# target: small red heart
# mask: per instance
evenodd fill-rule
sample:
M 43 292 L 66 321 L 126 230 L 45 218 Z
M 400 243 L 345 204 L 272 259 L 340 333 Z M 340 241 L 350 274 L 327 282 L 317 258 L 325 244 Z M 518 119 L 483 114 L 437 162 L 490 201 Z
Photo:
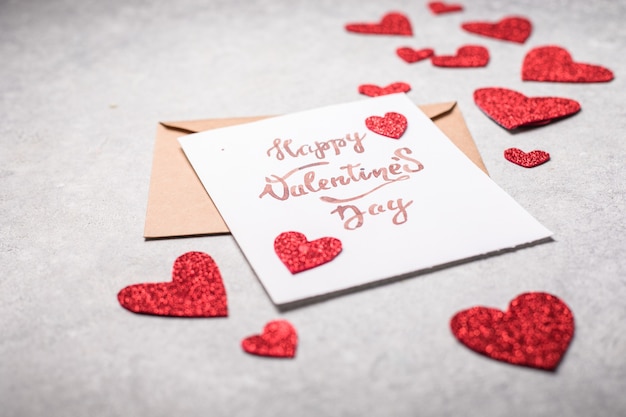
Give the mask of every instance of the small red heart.
M 532 30 L 532 23 L 527 19 L 523 17 L 511 16 L 513 17 L 507 17 L 496 23 L 486 22 L 470 22 L 462 24 L 462 28 L 469 32 L 485 36 L 502 40 L 520 43 L 524 43 L 530 35 Z
M 506 129 L 514 129 L 518 127 L 544 125 L 556 119 L 571 115 L 579 111 L 581 107 L 577 101 L 565 98 L 553 97 L 536 97 L 530 98 L 518 92 L 503 88 L 481 88 L 474 91 L 474 100 L 477 106 L 491 118 Z
M 568 306 L 554 295 L 539 292 L 522 294 L 511 301 L 508 311 L 504 312 L 499 310 L 485 307 L 474 307 L 457 313 L 451 320 L 450 324 L 452 332 L 456 338 L 470 349 L 493 359 L 519 365 L 548 370 L 555 370 L 566 351 L 574 333 L 574 318 Z
M 274 320 L 266 324 L 261 335 L 254 335 L 243 339 L 241 345 L 244 351 L 250 354 L 262 356 L 285 358 L 294 358 L 298 340 L 296 330 L 288 321 L 282 320 Z
M 598 65 L 574 62 L 570 54 L 566 49 L 556 46 L 544 46 L 531 49 L 527 54 L 524 59 L 522 67 L 522 80 L 529 81 L 565 82 L 580 83 L 605 82 L 613 80 L 614 76 L 611 70 Z
M 332 237 L 323 237 L 312 241 L 308 241 L 305 235 L 301 233 L 291 231 L 282 233 L 275 239 L 274 246 L 275 251 L 279 258 L 287 267 L 292 274 L 300 272 L 317 267 L 334 259 L 342 251 L 342 244 L 340 240 Z
M 428 2 L 428 6 L 434 14 L 440 14 L 454 12 L 462 11 L 464 7 L 460 4 L 447 4 L 443 2 Z
M 504 151 L 504 157 L 509 161 L 516 164 L 527 168 L 531 168 L 542 164 L 546 162 L 550 159 L 549 153 L 539 150 L 535 150 L 527 153 L 517 148 L 509 148 Z
M 397 55 L 402 59 L 408 63 L 414 63 L 425 59 L 434 56 L 434 50 L 430 48 L 420 49 L 419 50 L 408 47 L 401 47 L 396 50 Z
M 406 117 L 401 114 L 393 112 L 387 112 L 384 117 L 376 116 L 371 116 L 366 119 L 365 123 L 368 129 L 378 134 L 395 139 L 399 139 L 405 131 L 408 123 Z
M 118 300 L 121 306 L 135 313 L 164 316 L 187 317 L 224 317 L 228 316 L 226 293 L 219 269 L 213 259 L 207 254 L 200 252 L 188 252 L 177 258 L 173 266 L 172 275 L 172 282 L 162 283 L 147 283 L 132 285 L 124 288 L 118 294 Z
M 411 86 L 407 83 L 401 82 L 396 82 L 384 87 L 380 87 L 376 85 L 370 84 L 364 84 L 359 86 L 358 89 L 359 93 L 372 97 L 374 97 L 391 94 L 398 93 L 405 93 L 411 90 Z
M 357 23 L 347 24 L 345 27 L 347 31 L 352 32 L 366 34 L 389 35 L 412 36 L 412 28 L 410 22 L 406 16 L 400 13 L 392 12 L 385 15 L 379 23 Z
M 433 56 L 431 59 L 432 64 L 439 67 L 483 67 L 487 65 L 490 59 L 489 52 L 485 47 L 474 45 L 467 45 L 459 48 L 456 55 L 452 56 Z

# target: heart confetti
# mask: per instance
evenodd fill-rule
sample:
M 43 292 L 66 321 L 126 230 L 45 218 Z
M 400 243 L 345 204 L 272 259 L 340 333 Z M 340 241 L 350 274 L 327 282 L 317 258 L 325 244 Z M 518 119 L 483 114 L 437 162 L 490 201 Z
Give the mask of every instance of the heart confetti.
M 477 106 L 491 118 L 506 129 L 514 129 L 523 126 L 533 126 L 546 124 L 553 120 L 577 113 L 581 107 L 577 101 L 565 98 L 553 97 L 536 97 L 530 98 L 516 91 L 503 88 L 481 88 L 474 91 L 474 100 Z
M 462 28 L 469 32 L 492 38 L 519 43 L 524 43 L 530 35 L 532 30 L 532 23 L 527 18 L 515 16 L 507 17 L 496 23 L 486 22 L 470 22 L 462 24 Z
M 392 12 L 385 15 L 379 23 L 352 23 L 345 26 L 346 30 L 350 32 L 365 34 L 390 35 L 410 36 L 413 34 L 411 25 L 409 19 L 403 14 L 396 12 Z
M 449 13 L 454 12 L 458 12 L 463 10 L 463 6 L 460 4 L 449 4 L 442 2 L 428 2 L 428 6 L 433 13 L 438 15 L 439 14 Z
M 241 345 L 243 350 L 248 353 L 254 355 L 281 358 L 294 358 L 298 342 L 296 330 L 288 321 L 282 320 L 274 320 L 266 324 L 261 335 L 253 335 L 242 340 Z
M 525 56 L 522 67 L 522 80 L 527 81 L 561 82 L 582 83 L 605 82 L 613 80 L 614 76 L 611 70 L 598 65 L 574 62 L 570 54 L 566 49 L 556 46 L 544 46 L 531 49 Z
M 275 239 L 274 246 L 275 251 L 279 258 L 289 270 L 293 274 L 317 267 L 334 259 L 342 251 L 342 244 L 340 240 L 332 237 L 323 237 L 312 241 L 308 241 L 305 235 L 298 232 L 291 231 L 282 233 Z
M 541 150 L 535 150 L 527 153 L 517 148 L 509 148 L 504 151 L 504 157 L 509 161 L 523 167 L 530 168 L 535 167 L 542 164 L 546 162 L 550 159 L 550 155 L 546 152 Z
M 400 82 L 396 82 L 384 87 L 380 87 L 376 85 L 370 84 L 364 84 L 359 86 L 358 89 L 359 93 L 366 95 L 370 97 L 374 97 L 391 94 L 398 93 L 405 93 L 410 91 L 411 87 L 408 83 Z
M 172 275 L 172 282 L 162 283 L 147 283 L 132 285 L 124 288 L 118 294 L 118 300 L 122 307 L 135 313 L 164 316 L 185 317 L 224 317 L 228 316 L 226 293 L 218 266 L 209 255 L 201 252 L 188 252 L 177 258 L 173 266 Z
M 483 67 L 488 64 L 490 57 L 486 47 L 474 45 L 467 45 L 459 48 L 456 55 L 452 56 L 433 56 L 431 59 L 432 64 L 439 67 L 455 67 L 459 68 L 468 67 L 466 68 L 475 67 Z
M 490 358 L 512 364 L 548 370 L 555 370 L 567 349 L 574 333 L 574 319 L 572 313 L 566 304 L 555 296 L 545 293 L 536 292 L 522 294 L 511 301 L 508 311 L 504 312 L 499 310 L 485 307 L 474 307 L 457 313 L 451 320 L 450 324 L 452 332 L 459 341 L 471 349 Z
M 395 139 L 399 139 L 403 134 L 407 127 L 407 118 L 401 114 L 393 112 L 387 112 L 384 117 L 376 116 L 371 116 L 366 119 L 365 123 L 368 129 L 378 134 Z
M 396 50 L 396 54 L 401 58 L 408 63 L 414 63 L 432 57 L 434 54 L 434 50 L 430 48 L 419 49 L 419 50 L 408 47 L 401 47 Z

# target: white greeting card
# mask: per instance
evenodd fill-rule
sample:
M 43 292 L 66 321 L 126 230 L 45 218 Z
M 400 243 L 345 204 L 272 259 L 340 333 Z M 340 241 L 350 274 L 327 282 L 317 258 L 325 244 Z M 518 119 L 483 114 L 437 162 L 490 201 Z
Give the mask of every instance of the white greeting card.
M 338 291 L 389 278 L 408 275 L 430 268 L 542 240 L 552 235 L 454 146 L 444 134 L 403 94 L 395 94 L 332 106 L 186 136 L 179 139 L 184 152 L 273 302 L 279 305 Z

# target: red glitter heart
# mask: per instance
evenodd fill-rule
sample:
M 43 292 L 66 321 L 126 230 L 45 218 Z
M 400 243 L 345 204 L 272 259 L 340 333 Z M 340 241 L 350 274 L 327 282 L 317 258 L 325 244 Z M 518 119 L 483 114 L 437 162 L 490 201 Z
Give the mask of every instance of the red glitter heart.
M 411 86 L 407 83 L 401 82 L 396 82 L 384 87 L 380 87 L 376 85 L 370 84 L 364 84 L 359 86 L 358 89 L 359 93 L 372 97 L 374 97 L 391 94 L 398 93 L 405 93 L 411 90 Z
M 288 321 L 282 320 L 274 320 L 266 324 L 261 335 L 253 335 L 242 340 L 241 345 L 245 352 L 255 355 L 282 358 L 294 358 L 298 341 L 296 330 Z
M 574 114 L 580 110 L 581 106 L 577 101 L 565 98 L 553 97 L 536 97 L 530 98 L 518 92 L 503 88 L 481 88 L 474 91 L 474 100 L 477 106 L 491 118 L 506 129 L 514 129 L 521 126 L 533 126 L 546 124 L 553 120 Z
M 504 151 L 504 157 L 509 161 L 516 164 L 527 168 L 531 168 L 542 164 L 546 162 L 550 159 L 550 155 L 546 152 L 541 150 L 535 150 L 527 153 L 517 148 L 509 148 Z
M 568 306 L 554 295 L 538 292 L 521 294 L 509 304 L 509 310 L 505 312 L 487 307 L 474 307 L 456 314 L 451 320 L 450 324 L 452 332 L 459 341 L 471 349 L 490 358 L 512 364 L 548 370 L 556 369 L 574 334 L 574 318 Z
M 446 13 L 462 11 L 464 7 L 460 4 L 447 4 L 443 2 L 428 2 L 428 6 L 434 14 L 442 14 Z
M 527 54 L 524 59 L 522 67 L 522 80 L 531 81 L 563 82 L 580 83 L 605 82 L 613 80 L 614 76 L 611 70 L 601 66 L 583 63 L 574 62 L 570 54 L 566 49 L 556 46 L 544 46 L 531 49 Z
M 401 114 L 393 112 L 387 112 L 384 117 L 376 116 L 370 116 L 365 121 L 367 128 L 375 133 L 395 139 L 399 139 L 405 131 L 407 127 L 407 118 Z
M 342 244 L 340 240 L 330 237 L 323 237 L 309 242 L 304 234 L 292 231 L 282 233 L 275 239 L 274 246 L 275 251 L 279 258 L 286 266 L 292 274 L 300 272 L 317 267 L 334 259 L 342 251 Z
M 347 31 L 352 32 L 365 34 L 388 35 L 393 35 L 412 36 L 412 28 L 410 22 L 406 16 L 397 12 L 392 12 L 385 15 L 379 23 L 355 23 L 347 24 L 345 27 Z
M 462 24 L 462 28 L 469 32 L 485 36 L 502 40 L 520 43 L 524 43 L 530 35 L 532 30 L 532 23 L 528 19 L 523 17 L 511 16 L 512 17 L 507 17 L 496 23 L 484 22 L 470 22 Z
M 172 275 L 172 282 L 164 283 L 147 283 L 132 285 L 124 288 L 118 294 L 118 300 L 121 306 L 135 313 L 164 316 L 187 317 L 224 317 L 228 316 L 226 293 L 218 267 L 210 256 L 201 252 L 188 252 L 177 258 L 173 266 Z
M 430 48 L 419 49 L 419 50 L 408 47 L 401 47 L 396 50 L 396 54 L 401 58 L 408 63 L 414 63 L 425 59 L 434 56 L 434 50 Z
M 474 45 L 467 45 L 459 48 L 456 55 L 452 56 L 433 56 L 431 59 L 432 64 L 439 67 L 483 67 L 487 65 L 490 57 L 486 47 Z

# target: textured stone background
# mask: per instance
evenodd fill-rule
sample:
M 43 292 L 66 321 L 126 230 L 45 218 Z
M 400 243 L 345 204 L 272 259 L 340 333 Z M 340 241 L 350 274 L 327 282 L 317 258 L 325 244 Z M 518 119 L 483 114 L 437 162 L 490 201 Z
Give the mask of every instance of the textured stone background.
M 624 228 L 625 92 L 626 3 L 619 1 L 466 1 L 466 12 L 434 17 L 422 1 L 126 1 L 0 0 L 0 224 L 0 402 L 3 416 L 430 416 L 613 416 L 626 414 L 626 400 L 622 392 L 626 379 L 626 266 Z M 417 103 L 457 100 L 493 179 L 554 233 L 556 241 L 351 294 L 283 313 L 273 307 L 230 235 L 144 242 L 142 235 L 156 122 L 166 120 L 277 114 L 360 99 L 356 86 L 362 83 L 386 84 L 404 80 L 414 87 L 408 96 Z M 477 304 L 505 308 L 514 296 L 525 291 L 546 291 L 558 295 L 573 309 L 577 327 L 573 342 L 556 374 L 516 367 L 483 358 L 458 344 L 447 326 L 453 313 Z M 230 318 L 209 320 L 171 319 L 132 315 L 117 304 L 116 293 L 131 283 L 168 280 L 174 258 L 192 249 L 210 253 L 221 268 L 229 298 Z M 489 86 L 509 87 L 530 96 L 562 96 L 579 100 L 583 109 L 580 115 L 543 127 L 511 135 L 491 121 L 472 103 L 473 90 Z M 607 84 L 522 83 L 519 76 L 523 56 L 531 47 L 548 44 L 566 46 L 578 61 L 602 64 L 614 70 L 617 79 Z M 298 328 L 301 344 L 295 361 L 266 360 L 242 354 L 238 342 L 278 316 L 287 318 Z M 492 61 L 483 69 L 440 69 L 426 62 L 408 65 L 393 54 L 397 46 L 432 47 L 441 54 L 453 54 L 458 46 L 469 43 L 487 46 Z M 510 14 L 524 14 L 534 22 L 534 33 L 523 46 L 468 34 L 460 29 L 461 21 L 498 19 Z M 416 31 L 413 38 L 360 36 L 343 31 L 346 22 L 375 21 L 392 9 L 408 14 Z M 529 171 L 504 161 L 502 151 L 510 147 L 548 150 L 553 160 Z

